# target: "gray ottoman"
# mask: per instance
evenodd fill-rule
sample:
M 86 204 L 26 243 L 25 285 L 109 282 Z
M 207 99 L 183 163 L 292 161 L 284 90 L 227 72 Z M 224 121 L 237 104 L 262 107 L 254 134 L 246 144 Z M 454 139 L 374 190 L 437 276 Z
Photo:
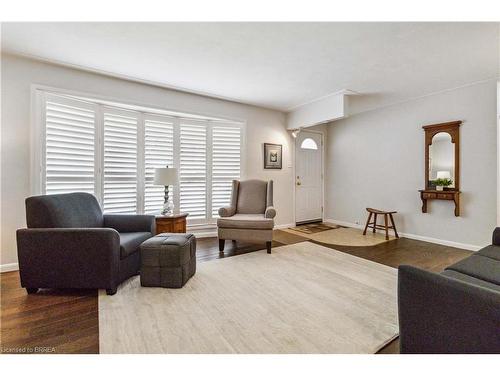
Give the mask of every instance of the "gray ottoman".
M 194 235 L 190 234 L 168 233 L 162 233 L 143 242 L 140 247 L 141 257 L 141 269 L 140 276 L 141 286 L 150 287 L 180 288 L 195 274 L 196 268 L 196 239 Z

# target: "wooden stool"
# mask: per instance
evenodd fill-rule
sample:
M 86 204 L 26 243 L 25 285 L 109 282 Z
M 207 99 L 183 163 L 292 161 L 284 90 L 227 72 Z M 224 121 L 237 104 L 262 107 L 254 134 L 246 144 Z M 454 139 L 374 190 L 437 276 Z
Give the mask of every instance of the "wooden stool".
M 388 212 L 375 209 L 371 208 L 365 208 L 369 213 L 365 228 L 362 235 L 366 235 L 367 228 L 373 228 L 373 233 L 376 233 L 376 229 L 385 229 L 385 239 L 388 240 L 389 238 L 388 230 L 393 228 L 396 238 L 399 238 L 393 218 L 393 214 L 398 212 L 396 211 L 392 211 Z M 384 225 L 377 225 L 377 215 L 384 215 Z M 373 214 L 374 216 L 374 222 L 369 222 Z M 388 216 L 391 222 L 391 226 L 388 225 Z

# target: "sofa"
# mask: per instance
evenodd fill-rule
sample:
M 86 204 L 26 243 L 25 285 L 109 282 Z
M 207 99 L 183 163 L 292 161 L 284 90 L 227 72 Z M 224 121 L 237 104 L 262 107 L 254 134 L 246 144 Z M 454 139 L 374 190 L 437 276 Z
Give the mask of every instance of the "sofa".
M 107 295 L 115 294 L 119 284 L 130 277 L 139 273 L 140 267 L 140 254 L 139 247 L 141 243 L 155 234 L 155 217 L 151 215 L 115 215 L 103 214 L 98 202 L 92 194 L 82 193 L 61 194 L 29 197 L 26 201 L 27 228 L 17 230 L 17 245 L 21 283 L 28 293 L 36 293 L 39 288 L 86 288 L 106 289 Z
M 219 244 L 219 251 L 224 252 L 225 240 L 256 242 L 266 242 L 267 253 L 271 253 L 274 223 L 274 218 L 276 215 L 276 211 L 273 206 L 273 181 L 252 180 L 238 181 L 233 179 L 232 184 L 231 202 L 229 206 L 220 208 L 218 212 L 220 217 L 217 220 Z
M 487 246 L 468 257 L 448 267 L 440 274 L 430 272 L 406 265 L 399 267 L 398 282 L 398 303 L 401 353 L 500 353 L 500 228 L 496 228 L 493 233 L 492 245 Z

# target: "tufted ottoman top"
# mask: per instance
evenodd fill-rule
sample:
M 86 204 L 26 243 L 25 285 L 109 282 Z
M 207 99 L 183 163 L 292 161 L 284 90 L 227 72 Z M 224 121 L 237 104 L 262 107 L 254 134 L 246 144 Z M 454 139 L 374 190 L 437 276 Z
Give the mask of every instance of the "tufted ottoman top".
M 195 236 L 191 234 L 175 233 L 161 233 L 143 242 L 140 247 L 141 251 L 141 262 L 143 266 L 164 267 L 174 267 L 181 266 L 187 263 L 196 256 L 196 240 Z

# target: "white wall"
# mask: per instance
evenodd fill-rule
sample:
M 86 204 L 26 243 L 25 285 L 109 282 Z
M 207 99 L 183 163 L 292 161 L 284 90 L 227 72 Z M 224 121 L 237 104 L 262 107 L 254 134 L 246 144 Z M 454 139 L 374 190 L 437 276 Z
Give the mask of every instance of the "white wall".
M 474 85 L 363 113 L 331 123 L 328 127 L 326 198 L 326 217 L 340 221 L 364 224 L 366 219 L 365 207 L 398 210 L 395 219 L 399 232 L 475 246 L 483 246 L 490 243 L 492 231 L 496 223 L 496 172 L 497 168 L 496 147 L 496 80 Z M 424 132 L 421 125 L 443 122 L 462 119 L 461 134 L 461 217 L 454 217 L 453 203 L 442 201 L 429 201 L 427 214 L 422 213 L 418 190 L 424 188 Z
M 121 99 L 128 102 L 188 112 L 246 120 L 247 124 L 246 137 L 247 143 L 245 165 L 247 178 L 273 179 L 275 188 L 274 203 L 278 213 L 276 220 L 277 225 L 293 223 L 293 172 L 291 167 L 292 159 L 292 138 L 286 130 L 284 113 L 251 106 L 174 91 L 118 79 L 5 54 L 2 54 L 2 77 L 1 178 L 1 238 L 0 265 L 17 263 L 15 230 L 26 226 L 24 200 L 30 193 L 30 85 L 37 84 L 78 91 L 95 95 Z M 263 170 L 263 146 L 264 142 L 283 144 L 283 170 Z

